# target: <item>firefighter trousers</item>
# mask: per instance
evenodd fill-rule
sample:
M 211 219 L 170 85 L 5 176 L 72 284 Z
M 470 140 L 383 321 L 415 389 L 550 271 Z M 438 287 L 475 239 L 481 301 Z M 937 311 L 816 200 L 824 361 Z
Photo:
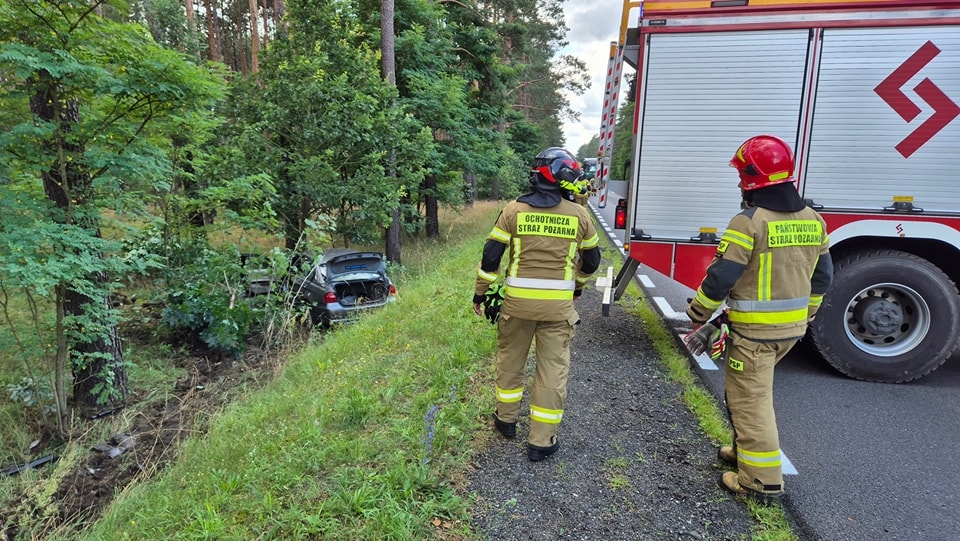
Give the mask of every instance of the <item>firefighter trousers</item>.
M 749 489 L 770 493 L 780 492 L 783 488 L 783 481 L 779 443 L 773 400 L 774 369 L 777 363 L 787 354 L 798 340 L 794 339 L 772 342 L 756 342 L 733 332 L 726 357 L 725 378 L 725 395 L 728 413 L 734 432 L 734 450 L 737 455 L 740 485 Z
M 563 414 L 570 363 L 570 347 L 574 334 L 574 324 L 578 318 L 556 321 L 533 321 L 501 315 L 498 325 L 498 339 L 496 369 L 496 415 L 503 422 L 514 423 L 519 419 L 525 379 L 525 368 L 531 345 L 535 341 L 535 369 L 530 395 L 530 425 L 528 443 L 540 447 L 549 447 L 554 443 Z

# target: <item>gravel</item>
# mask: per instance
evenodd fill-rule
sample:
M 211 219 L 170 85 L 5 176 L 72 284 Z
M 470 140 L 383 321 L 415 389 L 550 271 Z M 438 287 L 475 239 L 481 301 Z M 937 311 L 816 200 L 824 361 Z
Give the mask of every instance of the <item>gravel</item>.
M 731 497 L 717 485 L 722 469 L 716 459 L 716 447 L 703 433 L 680 397 L 681 387 L 668 379 L 641 320 L 624 312 L 618 304 L 611 307 L 611 316 L 602 317 L 600 291 L 588 288 L 576 305 L 582 319 L 574 339 L 567 401 L 559 434 L 561 448 L 556 454 L 536 464 L 527 460 L 525 444 L 529 426 L 528 403 L 525 397 L 516 440 L 503 440 L 489 422 L 490 444 L 477 457 L 469 488 L 476 498 L 473 526 L 480 535 L 497 540 L 749 540 L 753 522 L 743 502 Z

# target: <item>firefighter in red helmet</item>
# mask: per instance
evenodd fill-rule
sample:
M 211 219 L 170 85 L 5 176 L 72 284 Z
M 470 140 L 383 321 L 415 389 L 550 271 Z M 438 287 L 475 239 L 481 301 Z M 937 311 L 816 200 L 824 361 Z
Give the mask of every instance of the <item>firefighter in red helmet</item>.
M 698 327 L 685 338 L 687 346 L 695 355 L 707 350 L 719 340 L 725 369 L 725 399 L 734 434 L 733 445 L 721 447 L 717 453 L 720 460 L 737 468 L 737 472 L 727 471 L 720 477 L 721 486 L 736 494 L 766 497 L 779 496 L 784 490 L 778 434 L 773 403 L 774 367 L 804 334 L 832 280 L 833 268 L 825 222 L 817 212 L 805 204 L 794 185 L 794 158 L 791 149 L 782 139 L 769 135 L 758 135 L 747 140 L 738 149 L 729 164 L 738 170 L 744 209 L 729 222 L 705 276 L 685 312 Z M 718 310 L 721 314 L 708 323 Z
M 507 204 L 499 216 L 485 244 L 475 284 L 473 307 L 476 314 L 497 323 L 496 406 L 493 416 L 494 427 L 507 439 L 515 439 L 524 389 L 524 370 L 531 344 L 536 339 L 535 373 L 529 395 L 530 424 L 527 445 L 529 461 L 539 461 L 555 453 L 561 447 L 557 437 L 559 425 L 563 416 L 574 326 L 580 319 L 573 305 L 590 276 L 598 269 L 601 259 L 598 236 L 591 217 L 584 207 L 570 201 L 581 173 L 579 165 L 571 153 L 561 148 L 550 148 L 537 155 L 530 173 L 531 191 Z M 503 298 L 498 317 L 490 315 L 490 285 L 502 283 Z M 509 248 L 508 263 L 501 269 L 501 259 Z

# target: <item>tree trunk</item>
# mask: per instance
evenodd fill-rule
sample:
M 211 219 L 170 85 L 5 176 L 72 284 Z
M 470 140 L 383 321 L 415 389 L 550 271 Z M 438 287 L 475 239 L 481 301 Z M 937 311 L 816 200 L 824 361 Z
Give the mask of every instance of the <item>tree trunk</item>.
M 285 5 L 283 0 L 273 0 L 274 8 L 274 26 L 277 32 L 279 32 L 281 28 L 286 28 L 282 26 L 284 24 L 283 19 L 285 11 Z
M 466 205 L 471 206 L 474 204 L 478 197 L 476 174 L 468 172 L 463 172 L 464 187 L 466 198 Z
M 381 41 L 382 57 L 381 68 L 383 78 L 391 85 L 396 86 L 394 31 L 394 0 L 381 0 Z M 386 253 L 387 261 L 399 264 L 401 263 L 401 231 L 400 210 L 398 206 L 393 209 L 391 223 L 386 230 Z M 388 159 L 387 174 L 390 178 L 395 176 L 395 153 L 391 151 Z
M 249 0 L 248 4 L 249 8 L 249 18 L 251 42 L 251 62 L 250 67 L 251 73 L 256 74 L 258 71 L 258 59 L 260 44 L 259 40 L 258 17 L 258 12 L 259 8 L 257 0 Z
M 211 61 L 217 62 L 222 60 L 220 46 L 218 16 L 215 7 L 215 0 L 204 0 L 206 15 L 206 22 L 208 38 L 209 53 Z
M 262 25 L 263 31 L 262 36 L 262 49 L 266 50 L 267 46 L 269 33 L 269 26 L 268 24 L 269 18 L 267 15 L 268 11 L 268 0 L 263 0 L 263 10 Z
M 425 193 L 426 236 L 429 238 L 439 238 L 438 199 L 436 194 L 437 180 L 435 175 L 431 174 L 425 177 L 424 181 Z
M 127 396 L 127 378 L 116 323 L 110 316 L 111 302 L 108 294 L 95 299 L 74 288 L 72 284 L 60 284 L 57 288 L 57 303 L 62 304 L 65 316 L 81 321 L 66 335 L 78 337 L 68 344 L 71 351 L 69 359 L 73 376 L 74 401 L 77 407 L 88 410 L 102 406 L 99 396 L 105 392 L 109 403 L 118 403 Z M 41 175 L 45 194 L 62 213 L 62 221 L 80 226 L 91 237 L 102 238 L 97 213 L 88 207 L 93 199 L 93 179 L 80 160 L 65 160 L 61 158 Z M 58 156 L 83 156 L 83 147 L 69 142 L 71 126 L 79 122 L 79 104 L 77 100 L 59 95 L 54 79 L 45 73 L 39 78 L 36 92 L 30 99 L 30 111 L 42 120 L 57 123 L 61 136 L 47 143 L 52 146 L 58 145 Z M 102 272 L 94 272 L 89 278 L 91 283 L 102 285 L 108 281 Z M 91 329 L 99 327 L 106 330 L 98 335 L 79 328 Z

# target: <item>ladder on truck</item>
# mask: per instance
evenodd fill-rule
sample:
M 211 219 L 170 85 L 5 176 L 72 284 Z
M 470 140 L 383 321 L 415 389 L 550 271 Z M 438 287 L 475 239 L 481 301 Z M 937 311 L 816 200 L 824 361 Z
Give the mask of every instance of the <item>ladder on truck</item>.
M 634 8 L 639 8 L 640 12 L 637 16 L 637 22 L 642 16 L 643 0 L 624 0 L 622 10 L 618 41 L 611 41 L 604 91 L 604 96 L 597 156 L 598 170 L 596 176 L 599 181 L 599 193 L 598 208 L 605 208 L 607 203 L 609 174 L 612 156 L 618 104 L 620 97 L 620 88 L 630 11 Z M 622 279 L 623 269 L 618 277 L 614 279 L 612 266 L 607 271 L 606 275 L 597 279 L 596 286 L 603 291 L 602 315 L 608 316 L 617 285 Z M 616 298 L 620 297 L 626 284 L 616 290 Z M 632 266 L 632 271 L 636 272 L 636 266 Z
M 600 182 L 598 208 L 605 208 L 607 201 L 607 192 L 617 116 L 617 109 L 620 97 L 620 89 L 629 15 L 632 8 L 636 7 L 640 8 L 642 13 L 642 0 L 624 0 L 618 41 L 611 41 L 610 45 L 604 92 L 597 157 L 598 169 L 596 177 Z

